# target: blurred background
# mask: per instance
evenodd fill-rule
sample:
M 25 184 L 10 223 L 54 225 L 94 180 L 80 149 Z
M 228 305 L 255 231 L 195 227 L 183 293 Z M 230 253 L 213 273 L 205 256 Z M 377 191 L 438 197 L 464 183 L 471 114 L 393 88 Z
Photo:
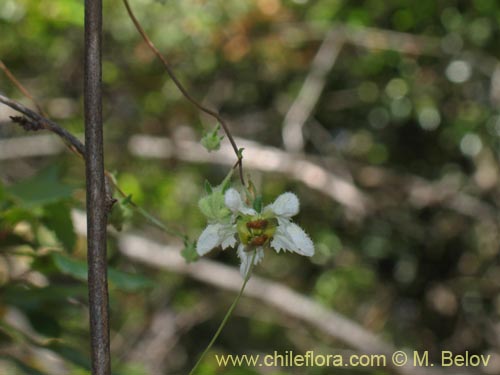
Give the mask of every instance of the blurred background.
M 268 203 L 285 190 L 298 194 L 302 210 L 295 220 L 309 233 L 317 249 L 313 258 L 269 252 L 255 273 L 262 279 L 241 302 L 211 352 L 231 354 L 269 353 L 283 351 L 349 354 L 383 348 L 369 342 L 372 332 L 394 347 L 428 350 L 431 361 L 439 361 L 441 350 L 492 355 L 488 368 L 466 369 L 469 374 L 500 374 L 499 166 L 500 124 L 499 3 L 494 1 L 328 0 L 131 0 L 131 5 L 146 31 L 191 93 L 208 107 L 218 109 L 229 122 L 240 148 L 244 146 L 245 167 Z M 84 164 L 57 137 L 45 132 L 27 133 L 10 122 L 11 109 L 0 104 L 0 374 L 89 374 L 84 219 Z M 120 0 L 105 1 L 103 70 L 106 168 L 114 173 L 119 185 L 137 203 L 167 224 L 197 238 L 207 223 L 197 207 L 205 180 L 218 185 L 236 160 L 225 138 L 220 151 L 209 153 L 199 145 L 199 138 L 216 124 L 185 100 L 137 33 Z M 156 229 L 143 216 L 115 209 L 109 239 L 111 334 L 115 373 L 129 375 L 186 374 L 212 336 L 241 283 L 235 251 L 213 251 L 207 259 L 186 266 L 179 254 L 183 243 Z M 0 58 L 50 116 L 75 135 L 82 136 L 83 44 L 83 2 L 79 0 L 4 0 L 0 2 Z M 200 368 L 200 374 L 332 374 L 332 368 L 222 368 L 209 355 Z M 0 71 L 0 93 L 33 108 L 33 104 Z M 397 371 L 381 368 L 335 369 L 336 374 L 391 374 Z M 356 336 L 330 313 L 346 316 L 364 335 Z

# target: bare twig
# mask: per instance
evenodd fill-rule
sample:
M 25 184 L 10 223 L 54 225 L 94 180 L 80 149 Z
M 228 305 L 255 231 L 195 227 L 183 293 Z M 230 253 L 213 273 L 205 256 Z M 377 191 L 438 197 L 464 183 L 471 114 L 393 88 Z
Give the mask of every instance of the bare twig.
M 153 53 L 157 56 L 164 66 L 168 74 L 174 83 L 186 99 L 201 111 L 209 115 L 219 122 L 230 142 L 237 159 L 237 161 L 234 167 L 238 167 L 240 179 L 242 184 L 245 185 L 245 181 L 242 166 L 242 155 L 238 147 L 226 121 L 222 117 L 219 113 L 206 107 L 195 99 L 186 89 L 176 76 L 167 60 L 156 47 L 143 28 L 138 20 L 135 16 L 129 4 L 128 0 L 123 0 L 125 6 L 130 17 L 139 33 Z
M 109 323 L 109 311 L 107 273 L 106 240 L 107 213 L 109 208 L 107 203 L 105 186 L 103 140 L 101 71 L 102 67 L 102 0 L 85 0 L 85 64 L 84 95 L 86 162 L 86 181 L 87 189 L 88 271 L 89 304 L 92 368 L 92 375 L 111 375 Z
M 285 117 L 282 130 L 284 146 L 288 151 L 299 152 L 303 150 L 304 144 L 302 131 L 305 123 L 311 115 L 320 97 L 325 85 L 327 76 L 334 65 L 342 46 L 345 37 L 337 29 L 331 29 L 327 33 L 312 62 L 310 70 L 303 84 L 297 97 L 289 109 Z
M 12 100 L 11 99 L 0 94 L 0 102 L 21 113 L 28 118 L 24 120 L 17 119 L 16 123 L 31 123 L 31 126 L 41 126 L 45 129 L 54 133 L 64 140 L 70 149 L 85 158 L 85 148 L 81 141 L 57 123 L 42 116 L 32 110 L 17 102 Z

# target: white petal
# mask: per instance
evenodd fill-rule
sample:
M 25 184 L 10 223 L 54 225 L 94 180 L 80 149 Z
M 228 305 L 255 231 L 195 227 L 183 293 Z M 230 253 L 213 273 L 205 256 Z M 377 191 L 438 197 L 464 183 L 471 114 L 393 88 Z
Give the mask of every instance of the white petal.
M 238 212 L 242 213 L 246 215 L 250 215 L 252 216 L 258 214 L 255 210 L 246 206 L 242 200 L 240 194 L 235 188 L 231 188 L 226 191 L 225 196 L 225 205 L 234 213 L 238 213 Z
M 286 228 L 287 232 L 290 236 L 297 248 L 296 252 L 302 255 L 307 256 L 314 256 L 314 245 L 312 241 L 302 228 L 297 225 L 293 223 L 289 223 L 291 224 Z
M 250 267 L 251 261 L 254 255 L 253 251 L 248 251 L 250 252 L 245 251 L 245 245 L 241 244 L 238 247 L 237 254 L 241 261 L 240 268 L 240 274 L 244 279 L 248 273 Z M 255 250 L 257 253 L 255 254 L 254 265 L 260 263 L 264 256 L 264 252 L 262 247 L 260 247 Z
M 295 216 L 299 211 L 299 201 L 296 195 L 292 193 L 288 192 L 287 193 L 281 194 L 274 202 L 271 206 L 271 210 L 278 216 L 289 217 Z
M 286 225 L 290 224 L 288 221 L 285 226 L 285 224 L 280 223 L 276 231 L 270 244 L 279 254 L 280 250 L 298 252 L 298 249 L 295 244 L 286 231 Z
M 239 192 L 233 188 L 231 188 L 226 191 L 225 196 L 225 204 L 229 209 L 235 213 L 238 212 L 243 205 Z
M 271 246 L 278 252 L 281 250 L 286 250 L 294 252 L 304 256 L 310 256 L 314 255 L 314 244 L 305 232 L 296 224 L 289 222 L 288 223 L 281 221 L 271 242 Z
M 214 248 L 220 245 L 223 239 L 219 232 L 222 226 L 221 224 L 209 224 L 204 230 L 201 234 L 197 242 L 196 248 L 197 252 L 200 256 L 203 256 Z
M 246 207 L 248 206 L 243 205 L 240 209 L 240 212 L 246 215 L 250 215 L 251 216 L 257 215 L 257 212 L 252 208 Z
M 222 249 L 225 249 L 229 247 L 235 247 L 237 240 L 236 240 L 234 232 L 231 233 L 226 235 L 224 239 L 221 244 Z

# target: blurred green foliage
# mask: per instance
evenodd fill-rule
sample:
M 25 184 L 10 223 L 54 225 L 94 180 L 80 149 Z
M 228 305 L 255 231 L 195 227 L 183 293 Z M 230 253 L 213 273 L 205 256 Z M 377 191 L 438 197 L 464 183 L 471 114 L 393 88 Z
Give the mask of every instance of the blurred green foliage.
M 343 32 L 346 40 L 325 82 L 323 92 L 304 128 L 305 154 L 325 168 L 351 182 L 367 195 L 374 205 L 364 217 L 357 217 L 344 206 L 282 174 L 251 171 L 267 202 L 288 189 L 297 193 L 303 203 L 298 220 L 315 242 L 317 252 L 310 262 L 291 254 L 268 254 L 256 272 L 287 285 L 340 312 L 400 346 L 429 350 L 433 360 L 445 350 L 500 353 L 499 344 L 490 338 L 500 314 L 498 244 L 500 97 L 498 78 L 500 3 L 494 1 L 374 0 L 187 0 L 179 1 L 131 0 L 131 5 L 155 44 L 166 56 L 179 77 L 199 100 L 219 109 L 230 121 L 235 135 L 282 148 L 281 123 L 311 69 L 311 62 L 326 33 L 334 27 Z M 37 349 L 47 349 L 58 354 L 66 374 L 88 374 L 88 343 L 85 278 L 85 238 L 76 235 L 70 219 L 71 209 L 84 207 L 84 163 L 70 154 L 0 162 L 0 368 L 8 374 L 53 374 Z M 215 186 L 225 177 L 228 168 L 210 164 L 198 165 L 178 159 L 148 160 L 131 155 L 126 146 L 131 136 L 141 134 L 197 139 L 214 124 L 185 101 L 135 30 L 120 0 L 104 1 L 104 62 L 106 166 L 117 173 L 117 182 L 134 201 L 165 222 L 196 238 L 206 223 L 197 206 L 206 178 Z M 118 253 L 116 240 L 109 238 L 113 353 L 117 373 L 129 375 L 154 373 L 138 352 L 161 313 L 173 313 L 184 325 L 177 329 L 157 366 L 169 373 L 186 371 L 208 341 L 233 296 L 178 275 L 136 265 Z M 83 2 L 79 0 L 4 0 L 0 2 L 0 57 L 52 117 L 77 135 L 83 132 L 82 110 Z M 345 347 L 325 334 L 284 319 L 278 312 L 263 305 L 243 302 L 216 345 L 216 352 L 237 353 L 327 349 L 333 353 Z M 143 217 L 118 211 L 114 211 L 116 227 L 138 230 L 165 243 L 176 242 L 152 228 Z M 221 369 L 208 359 L 199 374 L 254 374 L 258 369 Z M 26 135 L 10 123 L 0 106 L 0 139 Z M 29 104 L 2 74 L 0 92 Z M 237 265 L 234 252 L 214 252 L 214 260 Z M 35 332 L 31 336 L 11 322 L 25 321 Z M 337 374 L 382 373 L 378 370 L 339 370 Z M 299 369 L 272 369 L 271 374 L 304 373 Z M 331 369 L 308 369 L 310 374 L 329 374 Z M 194 255 L 187 245 L 186 257 Z

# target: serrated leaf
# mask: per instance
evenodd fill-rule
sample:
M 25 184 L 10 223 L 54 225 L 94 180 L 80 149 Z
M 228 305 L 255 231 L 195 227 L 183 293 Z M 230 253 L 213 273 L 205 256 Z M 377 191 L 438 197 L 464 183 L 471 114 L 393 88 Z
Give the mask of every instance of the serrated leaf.
M 75 233 L 71 216 L 71 210 L 68 204 L 64 202 L 60 202 L 44 206 L 44 213 L 42 220 L 46 227 L 54 232 L 57 238 L 61 243 L 66 251 L 71 252 L 73 251 L 76 243 L 77 237 Z
M 220 128 L 220 124 L 216 124 L 215 128 L 211 131 L 205 133 L 202 138 L 201 140 L 201 144 L 210 152 L 212 151 L 216 151 L 220 149 L 220 143 L 224 136 L 219 136 L 218 133 Z
M 51 166 L 38 174 L 30 178 L 8 187 L 6 190 L 7 194 L 13 197 L 19 205 L 25 208 L 31 208 L 36 206 L 40 206 L 52 203 L 62 199 L 71 197 L 74 189 L 71 186 L 61 183 L 58 176 L 58 167 Z
M 201 211 L 209 220 L 216 221 L 222 221 L 230 216 L 231 212 L 225 205 L 224 199 L 224 195 L 221 190 L 217 189 L 210 194 L 200 199 L 198 205 Z

